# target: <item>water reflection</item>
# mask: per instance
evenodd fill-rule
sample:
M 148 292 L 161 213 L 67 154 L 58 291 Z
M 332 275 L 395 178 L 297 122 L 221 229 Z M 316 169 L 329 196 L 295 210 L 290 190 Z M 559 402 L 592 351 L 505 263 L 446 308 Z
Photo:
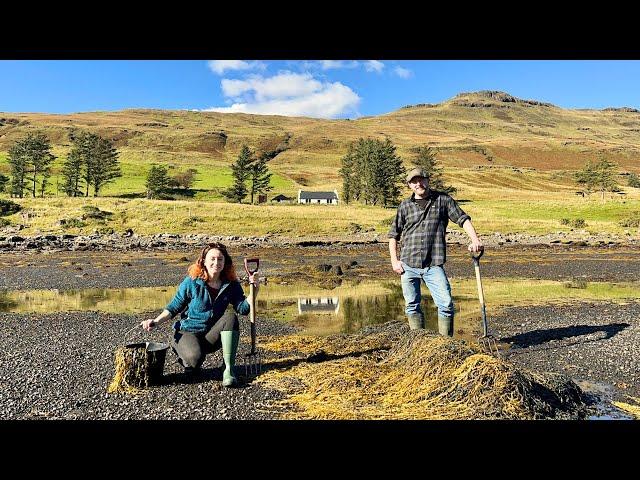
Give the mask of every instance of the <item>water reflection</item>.
M 297 301 L 299 314 L 310 313 L 318 313 L 337 314 L 340 307 L 339 297 L 318 297 L 316 298 L 298 298 Z
M 369 280 L 342 285 L 329 291 L 312 285 L 286 285 L 270 284 L 261 286 L 260 295 L 256 303 L 258 319 L 264 317 L 291 323 L 300 327 L 308 334 L 325 335 L 337 333 L 353 333 L 365 326 L 379 324 L 392 320 L 406 321 L 404 310 L 404 300 L 399 282 Z M 176 291 L 176 286 L 117 289 L 90 289 L 61 291 L 51 290 L 0 291 L 0 311 L 20 313 L 45 313 L 75 311 L 101 311 L 113 313 L 126 313 L 159 312 L 169 303 Z M 479 330 L 479 310 L 477 300 L 462 296 L 454 298 L 456 313 L 456 337 L 473 338 Z M 422 304 L 428 330 L 437 331 L 437 311 L 429 295 L 423 295 Z

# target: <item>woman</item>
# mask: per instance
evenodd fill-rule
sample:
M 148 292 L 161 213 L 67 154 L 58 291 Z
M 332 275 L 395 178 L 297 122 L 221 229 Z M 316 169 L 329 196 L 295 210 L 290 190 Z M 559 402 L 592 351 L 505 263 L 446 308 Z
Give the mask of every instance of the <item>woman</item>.
M 207 354 L 217 351 L 221 346 L 225 365 L 222 384 L 226 387 L 237 385 L 237 380 L 233 371 L 239 339 L 239 322 L 236 314 L 247 315 L 250 310 L 250 304 L 237 278 L 232 260 L 223 244 L 219 243 L 212 243 L 204 247 L 197 261 L 188 268 L 188 275 L 179 286 L 176 295 L 159 316 L 140 322 L 145 331 L 151 331 L 159 322 L 173 318 L 177 313 L 181 313 L 181 318 L 173 324 L 175 330 L 171 348 L 178 355 L 178 360 L 185 368 L 185 372 L 194 373 L 199 370 Z M 259 281 L 257 273 L 249 276 L 249 281 L 255 285 L 254 291 L 257 296 Z

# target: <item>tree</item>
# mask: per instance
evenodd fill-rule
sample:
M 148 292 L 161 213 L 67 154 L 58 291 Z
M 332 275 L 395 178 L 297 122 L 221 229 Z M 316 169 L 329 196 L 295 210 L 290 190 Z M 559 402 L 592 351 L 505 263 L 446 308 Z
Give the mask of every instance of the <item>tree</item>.
M 585 189 L 588 194 L 594 191 L 601 191 L 603 200 L 606 191 L 618 191 L 618 185 L 614 177 L 616 172 L 617 164 L 601 157 L 599 161 L 589 161 L 581 171 L 576 172 L 575 179 L 578 184 L 584 185 Z
M 403 178 L 405 171 L 400 157 L 396 155 L 396 148 L 387 137 L 384 144 L 380 145 L 383 166 L 382 173 L 385 179 L 382 185 L 382 202 L 384 206 L 394 205 L 398 203 L 398 198 L 401 194 L 401 187 L 404 183 Z
M 25 186 L 25 178 L 27 166 L 26 143 L 22 140 L 17 140 L 9 149 L 9 153 L 8 160 L 10 165 L 11 183 L 10 190 L 11 196 L 22 198 Z
M 433 152 L 431 148 L 425 145 L 412 148 L 411 150 L 414 155 L 411 161 L 412 165 L 423 168 L 428 175 L 430 188 L 436 190 L 444 192 L 448 194 L 455 194 L 457 190 L 456 188 L 450 185 L 445 185 L 443 177 L 443 169 L 439 164 L 435 152 Z
M 37 194 L 38 185 L 40 185 L 41 196 L 43 197 L 50 177 L 50 165 L 55 158 L 50 151 L 50 145 L 48 137 L 42 132 L 30 133 L 24 138 L 15 142 L 9 149 L 9 161 L 12 175 L 11 194 L 18 197 L 23 197 L 25 187 L 31 191 L 34 198 Z M 32 187 L 28 187 L 26 181 L 28 176 Z
M 353 150 L 353 144 L 350 144 L 346 155 L 342 159 L 342 164 L 339 172 L 343 179 L 342 199 L 347 205 L 354 198 L 355 190 L 355 176 L 354 172 L 355 160 Z
M 50 165 L 56 157 L 50 151 L 50 143 L 48 138 L 44 133 L 28 134 L 27 139 L 29 143 L 29 150 L 27 154 L 31 165 L 32 171 L 31 170 L 33 186 L 32 194 L 35 199 L 38 179 L 40 176 L 41 195 L 43 198 L 50 175 Z
M 153 165 L 150 170 L 147 176 L 145 185 L 147 190 L 146 195 L 148 199 L 162 197 L 169 187 L 169 178 L 167 172 L 167 168 L 164 166 L 159 166 Z
M 9 181 L 9 177 L 8 177 L 4 175 L 0 174 L 0 192 L 4 192 L 5 190 L 6 185 Z
M 231 202 L 242 203 L 242 201 L 247 195 L 248 191 L 245 183 L 250 174 L 250 169 L 251 165 L 255 160 L 252 153 L 246 145 L 243 145 L 239 155 L 235 163 L 231 166 L 234 183 L 230 188 L 222 192 L 225 197 Z
M 81 185 L 82 175 L 82 171 L 85 164 L 80 145 L 72 140 L 73 146 L 66 159 L 63 165 L 62 171 L 63 183 L 63 190 L 69 197 L 77 197 L 82 195 Z
M 250 184 L 249 191 L 251 199 L 252 205 L 254 201 L 254 195 L 268 192 L 273 188 L 270 184 L 270 179 L 272 175 L 268 170 L 267 162 L 269 157 L 264 155 L 260 157 L 260 159 L 252 164 L 249 168 L 249 178 Z
M 94 196 L 97 197 L 101 188 L 105 185 L 113 181 L 117 178 L 122 176 L 118 159 L 118 153 L 111 140 L 97 136 L 97 139 L 93 145 L 92 152 L 94 156 L 93 161 L 89 164 L 91 165 L 90 182 L 94 189 Z
M 628 182 L 628 186 L 636 188 L 640 188 L 640 178 L 637 174 L 633 173 L 629 174 Z
M 382 204 L 386 206 L 397 204 L 403 175 L 405 171 L 401 160 L 395 153 L 396 148 L 389 139 L 383 141 L 367 138 L 361 138 L 350 145 L 347 154 L 343 157 L 340 172 L 343 178 L 343 194 L 351 200 L 358 200 L 371 205 Z
M 111 140 L 99 136 L 99 135 L 88 132 L 73 132 L 70 137 L 74 145 L 75 155 L 79 157 L 72 160 L 82 166 L 82 173 L 81 177 L 85 183 L 85 196 L 89 196 L 89 189 L 91 185 L 94 189 L 94 196 L 98 196 L 100 189 L 117 178 L 122 176 L 118 159 L 118 153 Z M 70 180 L 70 186 L 69 190 L 73 192 L 73 185 L 76 185 L 75 177 Z

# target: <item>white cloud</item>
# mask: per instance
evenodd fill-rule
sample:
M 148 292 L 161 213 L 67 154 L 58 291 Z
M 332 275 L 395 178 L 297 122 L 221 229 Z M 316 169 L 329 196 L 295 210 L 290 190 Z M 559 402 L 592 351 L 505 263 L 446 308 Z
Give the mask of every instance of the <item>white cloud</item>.
M 325 118 L 334 118 L 345 113 L 354 112 L 361 99 L 353 90 L 339 82 L 330 83 L 317 81 L 311 74 L 300 74 L 289 72 L 282 72 L 276 76 L 265 78 L 255 75 L 243 80 L 222 79 L 222 86 L 223 94 L 227 97 L 234 98 L 235 102 L 229 107 L 213 107 L 205 110 L 221 112 L 236 112 L 260 114 L 295 116 L 307 116 Z
M 375 71 L 376 73 L 380 73 L 384 68 L 385 67 L 384 63 L 376 60 L 370 60 L 364 62 L 365 69 L 366 71 L 371 72 Z
M 223 94 L 228 97 L 237 97 L 243 94 L 251 91 L 255 92 L 255 100 L 259 102 L 274 99 L 308 95 L 322 88 L 322 84 L 313 78 L 311 74 L 300 74 L 288 72 L 283 72 L 275 76 L 267 78 L 259 76 L 251 76 L 244 80 L 237 80 L 223 79 L 221 83 Z
M 209 68 L 215 73 L 220 75 L 224 74 L 228 70 L 252 70 L 254 69 L 263 70 L 267 67 L 263 62 L 255 61 L 231 60 L 212 60 L 208 62 Z
M 410 70 L 399 66 L 395 66 L 394 73 L 398 76 L 405 79 L 410 78 L 413 74 L 414 73 Z
M 322 70 L 336 69 L 347 68 L 355 68 L 359 66 L 359 62 L 355 61 L 331 60 L 320 60 L 319 63 Z

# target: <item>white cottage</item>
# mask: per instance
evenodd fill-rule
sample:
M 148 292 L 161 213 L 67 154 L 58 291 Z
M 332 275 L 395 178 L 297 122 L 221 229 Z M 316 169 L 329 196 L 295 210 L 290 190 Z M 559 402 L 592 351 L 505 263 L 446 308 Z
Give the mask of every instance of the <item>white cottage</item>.
M 303 204 L 315 203 L 322 204 L 338 204 L 338 194 L 336 190 L 332 192 L 314 191 L 305 191 L 299 190 L 298 195 L 298 203 Z

